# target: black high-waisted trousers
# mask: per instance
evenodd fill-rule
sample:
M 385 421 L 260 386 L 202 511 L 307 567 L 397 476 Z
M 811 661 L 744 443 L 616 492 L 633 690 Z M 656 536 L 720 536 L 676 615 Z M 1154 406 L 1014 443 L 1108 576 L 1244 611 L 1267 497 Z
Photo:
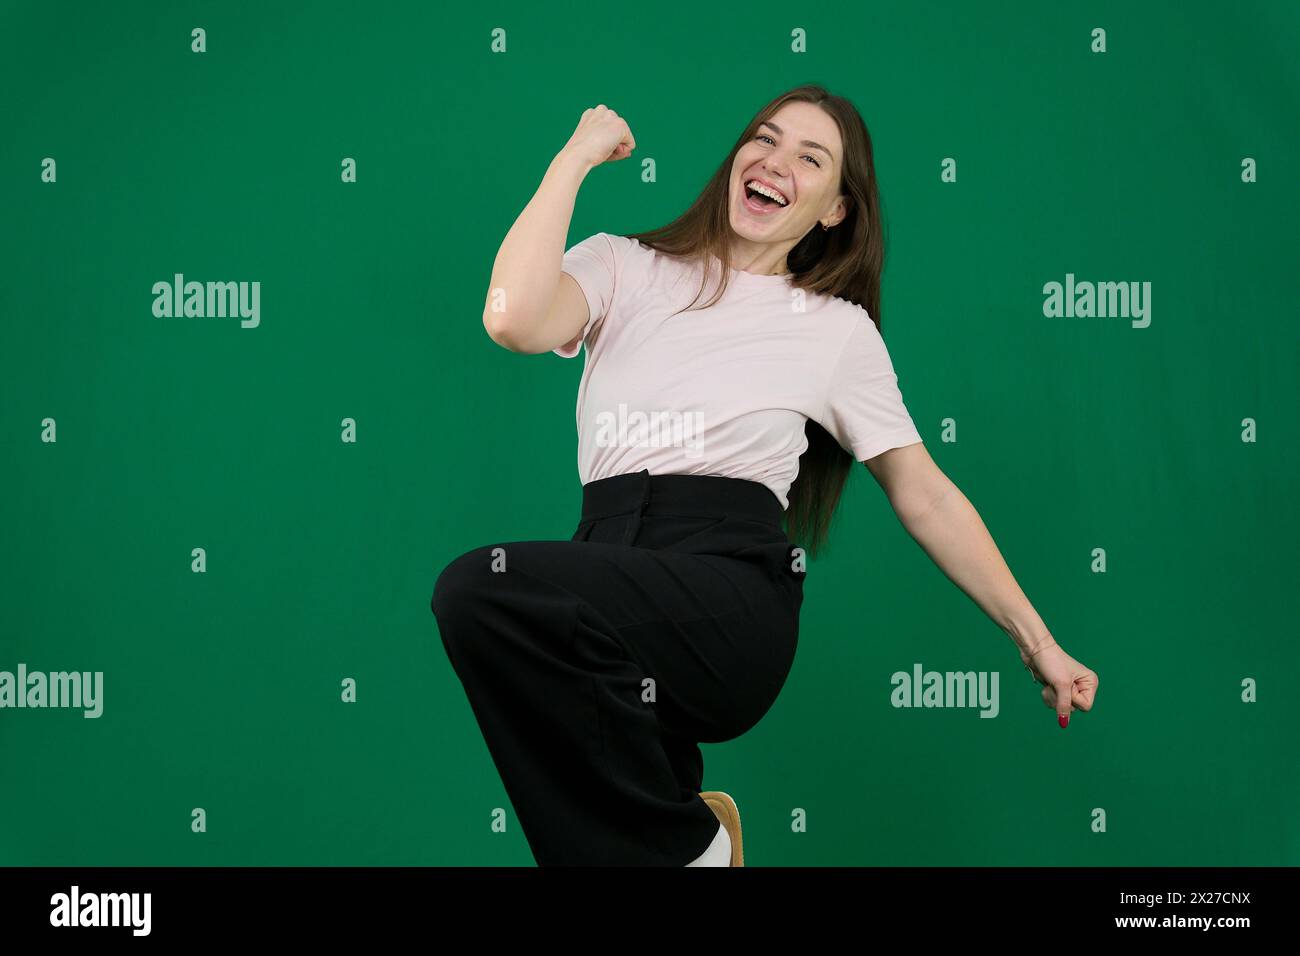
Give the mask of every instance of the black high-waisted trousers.
M 700 797 L 704 764 L 698 744 L 732 740 L 752 728 L 773 704 L 794 662 L 805 571 L 781 524 L 781 504 L 768 488 L 756 482 L 716 476 L 653 475 L 644 470 L 584 484 L 581 520 L 571 540 L 511 542 L 479 547 L 453 560 L 438 577 L 431 604 L 448 658 L 463 687 L 535 860 L 540 865 L 684 865 L 702 854 L 718 831 L 719 821 Z

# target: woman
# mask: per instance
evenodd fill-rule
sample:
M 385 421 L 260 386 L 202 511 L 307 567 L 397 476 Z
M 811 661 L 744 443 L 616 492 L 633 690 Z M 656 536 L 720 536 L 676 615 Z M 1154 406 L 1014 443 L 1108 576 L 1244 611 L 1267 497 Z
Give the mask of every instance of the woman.
M 883 243 L 870 137 L 854 106 L 816 86 L 802 86 L 773 100 L 753 118 L 692 208 L 664 229 L 624 236 L 599 233 L 563 251 L 577 192 L 591 168 L 629 157 L 637 145 L 625 120 L 602 105 L 587 111 L 503 242 L 495 261 L 484 324 L 493 341 L 517 353 L 587 354 L 578 394 L 579 468 L 583 486 L 582 516 L 572 540 L 488 544 L 458 557 L 439 576 L 431 603 L 444 643 L 538 864 L 743 865 L 738 811 L 726 793 L 702 792 L 701 742 L 729 741 L 751 729 L 771 707 L 793 665 L 803 593 L 804 543 L 816 554 L 853 461 L 863 461 L 912 535 L 947 575 L 1008 633 L 1064 728 L 1072 709 L 1091 710 L 1098 677 L 1062 651 L 1020 590 L 972 506 L 932 462 L 903 402 L 878 326 Z

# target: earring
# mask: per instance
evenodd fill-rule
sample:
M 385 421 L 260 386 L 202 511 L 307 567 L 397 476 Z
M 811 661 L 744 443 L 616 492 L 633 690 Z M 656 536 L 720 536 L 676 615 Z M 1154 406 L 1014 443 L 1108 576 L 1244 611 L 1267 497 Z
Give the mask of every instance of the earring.
M 828 231 L 829 227 L 824 223 L 821 223 L 823 231 Z

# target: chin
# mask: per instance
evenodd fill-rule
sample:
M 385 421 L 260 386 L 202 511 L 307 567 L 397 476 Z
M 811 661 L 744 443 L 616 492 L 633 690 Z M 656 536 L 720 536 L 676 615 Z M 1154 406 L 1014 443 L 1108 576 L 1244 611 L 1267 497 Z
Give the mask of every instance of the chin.
M 736 220 L 733 219 L 730 224 L 732 234 L 737 237 L 755 242 L 766 241 L 767 237 L 761 233 L 754 230 L 742 224 L 738 226 Z

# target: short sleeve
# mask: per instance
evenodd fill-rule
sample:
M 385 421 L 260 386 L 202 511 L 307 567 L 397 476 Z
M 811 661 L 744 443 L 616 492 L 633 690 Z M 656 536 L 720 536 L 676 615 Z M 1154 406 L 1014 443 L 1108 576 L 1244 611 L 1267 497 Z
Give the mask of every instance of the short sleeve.
M 892 363 L 884 342 L 872 320 L 864 312 L 851 333 L 830 376 L 823 413 L 818 422 L 858 461 L 866 461 L 887 450 L 921 442 L 921 437 L 904 403 Z
M 603 233 L 598 233 L 581 241 L 564 254 L 561 270 L 574 278 L 582 290 L 589 309 L 589 317 L 580 337 L 552 351 L 565 358 L 576 357 L 581 350 L 582 343 L 588 341 L 599 327 L 612 306 L 620 264 L 616 243 L 626 238 Z

